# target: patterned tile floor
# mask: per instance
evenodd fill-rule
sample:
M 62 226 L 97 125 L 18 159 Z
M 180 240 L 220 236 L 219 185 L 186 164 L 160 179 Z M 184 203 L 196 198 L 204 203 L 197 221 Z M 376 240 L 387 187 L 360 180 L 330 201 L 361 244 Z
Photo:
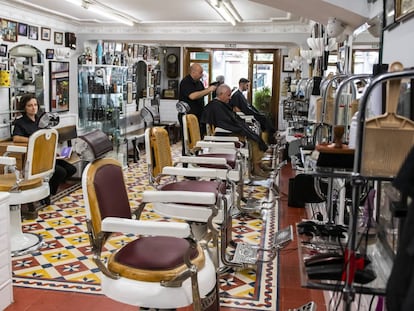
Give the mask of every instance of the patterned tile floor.
M 90 249 L 84 221 L 85 215 L 81 190 L 79 189 L 42 210 L 36 220 L 23 222 L 23 230 L 41 234 L 46 245 L 38 251 L 32 254 L 13 258 L 14 286 L 47 289 L 58 291 L 67 291 L 94 294 L 100 294 L 99 279 L 99 271 L 90 259 Z M 256 270 L 231 271 L 220 276 L 221 306 L 243 308 L 254 310 L 275 310 L 277 295 L 277 260 L 268 263 L 260 264 Z M 243 216 L 235 217 L 233 221 L 233 237 L 236 242 L 241 241 L 263 246 L 268 245 L 271 237 L 277 228 L 277 212 L 274 208 L 267 216 L 265 221 L 249 216 Z M 132 209 L 136 208 L 140 202 L 140 194 L 143 190 L 152 188 L 148 184 L 145 173 L 147 168 L 140 163 L 136 164 L 132 163 L 125 172 L 125 179 L 129 193 Z M 119 235 L 112 238 L 107 245 L 106 254 L 123 245 L 133 237 Z M 148 206 L 141 219 L 166 220 L 163 216 L 158 215 Z M 267 192 L 266 187 L 255 187 L 249 189 L 256 198 L 263 198 Z

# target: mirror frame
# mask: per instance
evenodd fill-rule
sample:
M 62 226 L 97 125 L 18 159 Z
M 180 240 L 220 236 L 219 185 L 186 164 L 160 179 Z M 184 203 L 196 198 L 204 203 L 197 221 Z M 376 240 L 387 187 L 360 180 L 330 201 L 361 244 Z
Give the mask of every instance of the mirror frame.
M 49 63 L 50 83 L 49 87 L 50 97 L 50 112 L 60 112 L 69 111 L 69 62 L 57 61 L 50 61 Z

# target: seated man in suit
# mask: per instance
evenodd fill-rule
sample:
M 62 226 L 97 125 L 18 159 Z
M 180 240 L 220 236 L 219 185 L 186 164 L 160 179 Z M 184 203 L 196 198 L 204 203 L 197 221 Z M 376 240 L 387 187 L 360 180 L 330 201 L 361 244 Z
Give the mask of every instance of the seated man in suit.
M 268 174 L 262 169 L 261 165 L 263 154 L 268 148 L 267 144 L 263 141 L 261 137 L 251 130 L 244 120 L 235 113 L 229 103 L 231 95 L 231 90 L 229 86 L 225 84 L 221 84 L 216 90 L 217 96 L 207 104 L 201 118 L 201 123 L 204 125 L 209 124 L 226 130 L 237 136 L 241 137 L 241 139 L 247 138 L 252 147 L 252 159 L 253 169 L 252 174 L 255 176 L 268 178 Z
M 269 117 L 268 117 L 263 113 L 259 111 L 252 105 L 248 102 L 243 92 L 248 91 L 250 81 L 242 77 L 239 81 L 239 89 L 233 92 L 230 100 L 230 104 L 233 108 L 234 111 L 243 113 L 246 115 L 250 115 L 254 117 L 260 124 L 261 129 L 263 133 L 266 133 L 267 139 L 264 140 L 272 140 L 276 130 L 271 121 Z

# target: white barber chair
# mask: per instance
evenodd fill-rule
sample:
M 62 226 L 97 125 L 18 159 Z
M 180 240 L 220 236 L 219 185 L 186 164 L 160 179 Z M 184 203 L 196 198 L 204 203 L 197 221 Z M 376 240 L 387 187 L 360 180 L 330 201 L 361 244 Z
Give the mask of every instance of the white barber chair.
M 262 261 L 273 260 L 277 253 L 276 250 L 281 246 L 275 244 L 266 249 L 262 249 L 258 246 L 245 243 L 233 243 L 232 238 L 232 218 L 230 212 L 234 195 L 228 187 L 226 181 L 219 177 L 222 173 L 220 169 L 208 168 L 186 168 L 173 166 L 169 143 L 168 134 L 165 129 L 158 127 L 146 129 L 146 155 L 151 184 L 158 190 L 154 193 L 174 191 L 181 196 L 186 196 L 193 192 L 213 192 L 216 197 L 217 216 L 212 219 L 213 224 L 220 228 L 219 239 L 215 236 L 215 231 L 211 229 L 210 220 L 204 215 L 200 214 L 200 204 L 195 201 L 189 204 L 176 203 L 172 198 L 168 201 L 158 201 L 153 203 L 154 210 L 161 215 L 182 219 L 191 224 L 198 237 L 205 237 L 210 235 L 213 242 L 212 252 L 217 253 L 219 272 L 225 271 L 228 267 L 245 268 L 254 268 L 259 260 Z M 199 161 L 203 164 L 225 166 L 227 161 L 223 158 L 189 157 L 180 157 L 181 161 L 193 164 Z M 182 179 L 182 176 L 203 177 L 210 180 L 194 180 Z M 227 251 L 230 246 L 235 246 L 234 255 L 230 256 Z M 140 206 L 137 212 L 141 213 L 144 207 Z M 216 241 L 221 240 L 217 247 Z M 261 255 L 263 259 L 258 259 Z
M 103 158 L 88 164 L 83 173 L 82 180 L 82 186 L 87 214 L 87 224 L 93 255 L 93 260 L 102 272 L 101 281 L 103 293 L 111 299 L 143 308 L 170 309 L 192 305 L 194 310 L 219 311 L 219 300 L 217 278 L 215 267 L 207 252 L 193 237 L 189 225 L 185 223 L 161 222 L 136 220 L 131 218 L 131 209 L 128 198 L 121 165 L 115 159 Z M 101 256 L 105 243 L 112 234 L 117 232 L 137 234 L 137 238 L 123 246 L 111 255 L 107 261 Z M 214 206 L 215 200 L 215 194 L 205 193 L 180 197 L 183 204 L 200 201 L 207 205 Z M 153 197 L 143 194 L 143 204 L 149 200 L 155 200 L 158 196 Z M 212 214 L 214 209 L 209 209 L 209 218 Z M 167 195 L 175 196 L 173 192 Z
M 54 129 L 41 129 L 32 134 L 29 138 L 27 146 L 22 146 L 12 145 L 8 146 L 6 154 L 11 153 L 18 153 L 25 154 L 25 161 L 22 173 L 16 169 L 16 158 L 5 156 L 0 157 L 0 164 L 5 165 L 5 174 L 0 175 L 0 191 L 9 193 L 11 233 L 11 252 L 12 256 L 22 255 L 38 249 L 42 243 L 42 236 L 32 233 L 23 233 L 21 219 L 21 204 L 35 202 L 45 198 L 50 194 L 48 179 L 53 174 L 55 167 L 56 151 L 58 140 L 58 132 Z
M 203 157 L 225 158 L 228 165 L 231 169 L 227 177 L 237 185 L 234 191 L 235 197 L 234 199 L 235 205 L 241 213 L 260 215 L 264 209 L 270 209 L 276 198 L 269 196 L 273 193 L 269 191 L 269 195 L 265 200 L 258 201 L 252 198 L 244 198 L 244 186 L 247 181 L 250 180 L 249 149 L 240 141 L 238 137 L 232 136 L 206 136 L 201 140 L 198 121 L 195 115 L 191 114 L 184 115 L 182 120 L 183 126 L 184 146 L 187 155 L 197 155 Z M 203 167 L 210 167 L 218 169 L 223 168 L 218 166 L 206 165 L 199 165 Z

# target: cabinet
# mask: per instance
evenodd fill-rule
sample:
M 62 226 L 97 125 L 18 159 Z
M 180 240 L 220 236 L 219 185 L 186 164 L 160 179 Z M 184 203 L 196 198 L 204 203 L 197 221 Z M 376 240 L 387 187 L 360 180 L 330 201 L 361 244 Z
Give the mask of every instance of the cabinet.
M 0 196 L 0 310 L 3 310 L 13 302 L 12 275 L 10 241 L 10 221 L 8 201 L 9 193 L 1 193 Z
M 113 139 L 114 143 L 118 139 L 121 132 L 120 118 L 126 113 L 127 85 L 127 73 L 128 67 L 105 65 L 79 65 L 78 71 L 79 121 L 79 130 L 88 131 L 95 129 L 100 129 Z

